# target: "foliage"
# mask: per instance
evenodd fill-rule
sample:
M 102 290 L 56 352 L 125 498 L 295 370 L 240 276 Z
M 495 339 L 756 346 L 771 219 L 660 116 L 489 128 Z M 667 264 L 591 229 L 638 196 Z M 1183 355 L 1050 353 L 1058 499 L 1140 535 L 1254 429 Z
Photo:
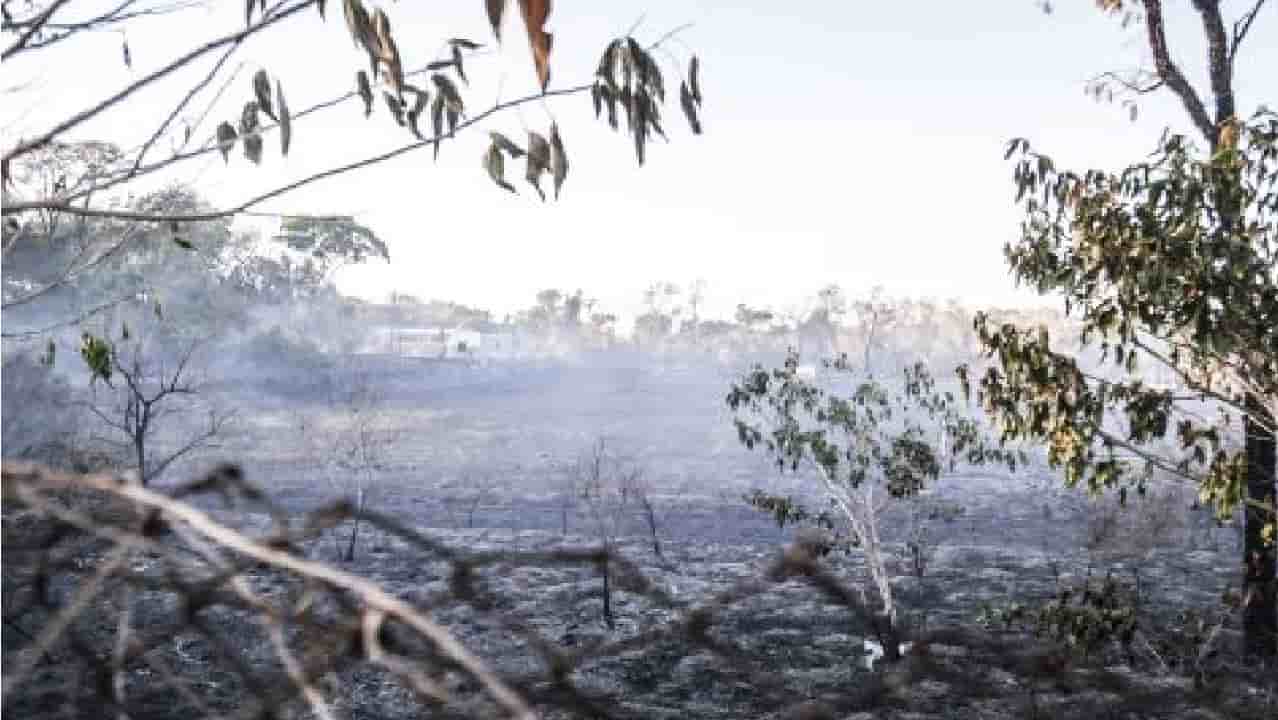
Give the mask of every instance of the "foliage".
M 999 361 L 981 377 L 978 396 L 987 412 L 998 420 L 1004 439 L 1040 439 L 1048 443 L 1050 463 L 1063 468 L 1068 485 L 1084 482 L 1095 490 L 1131 483 L 1141 487 L 1157 468 L 1198 482 L 1202 499 L 1227 518 L 1244 498 L 1246 463 L 1241 448 L 1228 442 L 1240 415 L 1256 416 L 1248 397 L 1269 405 L 1278 395 L 1278 283 L 1271 269 L 1278 250 L 1273 214 L 1278 210 L 1278 117 L 1264 112 L 1250 124 L 1237 126 L 1237 142 L 1204 159 L 1184 136 L 1166 136 L 1151 159 L 1117 174 L 1093 170 L 1081 175 L 1056 169 L 1048 157 L 1032 152 L 1025 140 L 1012 141 L 1008 153 L 1021 152 L 1015 175 L 1026 214 L 1020 242 L 1005 249 L 1013 273 L 1042 292 L 1057 292 L 1082 321 L 1084 343 L 1096 343 L 1125 376 L 1101 377 L 1082 371 L 1073 357 L 1052 349 L 1047 331 L 1022 330 L 1009 323 L 995 327 L 980 314 L 974 325 L 989 355 Z M 1160 364 L 1175 371 L 1183 389 L 1149 387 L 1138 374 L 1142 361 Z M 1180 450 L 1168 458 L 1144 447 L 1171 434 Z M 1186 407 L 1193 401 L 1210 401 L 1219 412 L 1218 418 L 1205 418 Z M 1125 421 L 1126 433 L 1113 427 L 1111 407 Z
M 905 369 L 902 390 L 896 394 L 874 380 L 859 382 L 847 397 L 831 394 L 798 376 L 799 356 L 791 352 L 782 368 L 769 371 L 758 365 L 731 388 L 726 404 L 738 415 L 734 420 L 740 442 L 750 449 L 761 443 L 774 457 L 779 469 L 797 471 L 801 464 L 811 461 L 829 480 L 855 488 L 867 480 L 882 480 L 892 497 L 915 495 L 928 481 L 939 478 L 944 465 L 931 443 L 938 430 L 943 431 L 953 444 L 948 466 L 952 471 L 961 459 L 972 464 L 1005 463 L 1014 471 L 1020 455 L 988 443 L 975 420 L 958 410 L 952 393 L 938 391 L 930 373 L 922 363 Z M 758 423 L 743 419 L 741 415 L 763 416 L 771 423 L 766 432 Z M 850 372 L 845 356 L 827 365 L 837 371 Z
M 791 351 L 782 368 L 768 370 L 759 365 L 733 384 L 725 402 L 735 414 L 734 422 L 740 442 L 750 449 L 762 444 L 782 471 L 796 472 L 802 467 L 814 470 L 828 499 L 848 524 L 850 541 L 861 547 L 882 607 L 875 629 L 890 661 L 898 659 L 899 650 L 896 605 L 879 533 L 878 516 L 884 504 L 874 496 L 880 484 L 891 498 L 914 498 L 927 482 L 937 480 L 946 464 L 953 470 L 960 458 L 972 464 L 1002 463 L 1014 470 L 1024 456 L 987 442 L 977 422 L 957 409 L 952 393 L 938 391 L 929 372 L 921 363 L 905 369 L 903 385 L 895 392 L 871 378 L 854 384 L 846 396 L 826 391 L 799 375 L 799 355 Z M 773 512 L 782 525 L 796 517 L 821 522 L 822 515 L 813 516 L 790 500 L 755 496 L 755 506 Z M 941 458 L 934 446 L 940 433 L 951 439 L 953 455 Z M 845 355 L 825 365 L 844 374 L 851 370 Z
M 189 342 L 183 347 L 169 347 L 182 344 L 165 335 L 161 327 L 141 335 L 126 326 L 121 327 L 119 341 L 106 341 L 85 333 L 82 357 L 93 381 L 101 378 L 106 386 L 94 392 L 85 409 L 108 431 L 99 441 L 129 456 L 139 483 L 144 486 L 163 474 L 170 465 L 189 454 L 206 447 L 218 436 L 233 417 L 234 413 L 199 407 L 200 384 L 196 379 L 192 361 L 199 343 Z M 191 432 L 175 444 L 163 447 L 156 436 L 171 423 L 170 416 L 198 414 L 207 416 L 199 430 Z
M 1133 591 L 1108 575 L 1097 584 L 1089 577 L 1076 584 L 1061 587 L 1053 598 L 1037 606 L 1013 602 L 1003 607 L 985 606 L 978 615 L 977 622 L 988 628 L 1002 627 L 1029 630 L 1038 636 L 1062 643 L 1082 655 L 1090 655 L 1114 643 L 1131 653 L 1140 626 L 1137 612 L 1139 601 Z

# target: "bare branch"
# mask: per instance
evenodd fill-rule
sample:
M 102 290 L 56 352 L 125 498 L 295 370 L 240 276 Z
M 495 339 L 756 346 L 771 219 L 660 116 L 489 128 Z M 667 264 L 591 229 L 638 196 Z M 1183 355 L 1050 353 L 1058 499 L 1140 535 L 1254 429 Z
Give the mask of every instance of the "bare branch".
M 79 314 L 72 318 L 34 330 L 14 332 L 6 332 L 0 333 L 0 338 L 9 339 L 23 339 L 41 336 L 62 328 L 78 325 L 88 319 L 128 301 L 137 299 L 138 295 L 132 294 L 101 304 Z
M 136 81 L 120 91 L 95 105 L 72 116 L 37 138 L 19 144 L 3 155 L 3 162 L 7 165 L 12 159 L 45 145 L 61 134 L 100 114 L 127 98 L 140 89 L 168 75 L 210 52 L 231 44 L 237 44 L 257 33 L 314 5 L 319 0 L 301 0 L 296 4 L 273 15 L 268 15 L 244 29 L 209 42 L 189 52 L 159 69 Z
M 1251 28 L 1254 21 L 1259 11 L 1265 4 L 1268 0 L 1258 0 L 1250 11 L 1234 24 L 1232 40 L 1230 44 L 1228 59 L 1231 68 L 1234 61 L 1238 50 Z
M 54 0 L 46 10 L 39 16 L 31 20 L 24 33 L 0 55 L 0 61 L 7 60 L 15 54 L 22 51 L 33 37 L 42 30 L 54 14 L 70 0 Z
M 1105 81 L 1116 83 L 1125 89 L 1136 94 L 1146 94 L 1151 93 L 1163 87 L 1166 83 L 1165 79 L 1160 78 L 1148 84 L 1141 84 L 1132 79 L 1124 78 L 1113 72 L 1104 72 L 1092 79 L 1091 84 L 1095 84 Z
M 135 177 L 146 155 L 174 120 L 198 93 L 206 87 L 215 78 L 227 61 L 239 47 L 239 42 L 228 47 L 205 78 L 191 87 L 187 93 L 143 145 L 136 157 L 132 167 L 126 176 L 129 180 Z

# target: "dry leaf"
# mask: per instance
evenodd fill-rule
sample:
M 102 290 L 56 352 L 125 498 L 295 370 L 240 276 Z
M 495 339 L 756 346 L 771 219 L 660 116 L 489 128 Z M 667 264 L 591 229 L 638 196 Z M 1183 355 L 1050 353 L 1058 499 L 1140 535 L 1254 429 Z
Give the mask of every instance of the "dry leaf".
M 459 113 L 464 111 L 464 107 L 462 99 L 455 85 L 446 75 L 436 73 L 431 76 L 432 81 L 439 91 L 439 96 L 444 98 L 449 109 Z
M 500 43 L 501 37 L 501 22 L 507 0 L 486 0 L 486 7 L 488 16 L 495 36 Z
M 259 69 L 254 75 L 253 82 L 254 92 L 259 106 L 262 111 L 273 120 L 278 122 L 278 118 L 274 112 L 271 94 L 271 87 L 269 77 L 264 69 Z
M 527 31 L 537 74 L 543 93 L 548 86 L 550 75 L 549 58 L 552 49 L 553 37 L 550 33 L 545 32 L 544 26 L 551 10 L 551 0 L 520 0 L 519 4 Z
M 542 200 L 545 201 L 545 195 L 539 185 L 540 175 L 550 169 L 551 149 L 547 140 L 537 132 L 529 131 L 526 172 L 525 179 L 534 186 Z
M 609 89 L 615 94 L 619 89 L 616 81 L 615 74 L 616 57 L 620 46 L 618 40 L 614 40 L 608 44 L 602 56 L 595 75 L 606 82 Z
M 697 56 L 693 55 L 690 60 L 689 73 L 689 79 L 688 81 L 691 94 L 698 106 L 702 103 L 702 98 L 699 77 L 699 60 Z
M 359 94 L 365 106 L 365 118 L 370 117 L 372 110 L 372 105 L 373 99 L 371 85 L 368 75 L 365 71 L 361 70 L 357 72 L 357 85 Z
M 219 124 L 216 131 L 218 147 L 224 157 L 224 162 L 229 162 L 229 153 L 233 148 L 237 139 L 237 134 L 235 128 L 228 122 L 225 121 Z
M 521 157 L 526 154 L 524 150 L 508 138 L 502 134 L 494 131 L 489 133 L 494 144 L 511 156 L 512 159 Z
M 255 164 L 260 164 L 262 156 L 263 142 L 260 134 L 253 134 L 243 135 L 243 144 L 246 157 Z
M 413 108 L 407 113 L 407 119 L 410 129 L 419 140 L 423 138 L 420 132 L 418 124 L 421 114 L 425 109 L 430 96 L 427 91 L 414 88 L 412 90 L 415 94 L 415 100 Z
M 568 172 L 569 165 L 565 150 L 556 124 L 552 123 L 550 134 L 551 158 L 550 162 L 555 191 L 555 198 L 558 199 L 560 191 Z
M 368 46 L 368 42 L 370 31 L 370 25 L 369 16 L 359 0 L 344 0 L 343 8 L 346 22 L 353 41 L 357 47 L 364 47 L 372 51 Z
M 378 8 L 373 18 L 373 35 L 376 42 L 375 55 L 385 68 L 384 76 L 388 78 L 391 88 L 397 95 L 402 93 L 403 81 L 403 73 L 399 53 L 392 34 L 388 17 L 382 9 Z M 374 52 L 374 48 L 370 47 L 370 52 Z
M 434 159 L 437 160 L 440 144 L 442 140 L 442 133 L 444 106 L 444 98 L 442 94 L 437 94 L 432 105 L 432 122 L 434 138 L 434 146 L 433 151 Z
M 501 149 L 495 141 L 489 147 L 485 154 L 484 161 L 484 165 L 491 179 L 500 187 L 513 193 L 517 193 L 516 188 L 504 179 L 504 160 Z
M 392 116 L 400 127 L 405 126 L 405 121 L 403 109 L 403 105 L 395 95 L 387 91 L 383 91 L 384 100 Z
M 468 85 L 468 80 L 465 75 L 462 58 L 461 49 L 459 45 L 453 43 L 452 48 L 452 58 L 458 74 L 461 79 Z
M 276 86 L 276 100 L 278 115 L 278 120 L 280 127 L 281 149 L 282 156 L 287 156 L 291 140 L 291 116 L 285 101 L 281 85 L 277 79 Z
M 685 81 L 680 87 L 680 100 L 682 108 L 688 121 L 693 133 L 699 135 L 702 131 L 701 124 L 697 114 L 695 98 Z
M 258 115 L 258 105 L 256 101 L 249 101 L 244 106 L 241 114 L 239 131 L 242 136 L 248 135 L 256 132 L 259 126 Z

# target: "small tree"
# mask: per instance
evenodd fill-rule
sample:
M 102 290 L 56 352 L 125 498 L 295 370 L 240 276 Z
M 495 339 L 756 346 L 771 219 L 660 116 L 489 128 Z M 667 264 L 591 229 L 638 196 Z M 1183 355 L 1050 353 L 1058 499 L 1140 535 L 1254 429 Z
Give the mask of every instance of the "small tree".
M 578 461 L 573 469 L 575 486 L 579 488 L 593 531 L 600 542 L 606 558 L 615 552 L 617 540 L 625 529 L 626 522 L 637 501 L 632 492 L 642 476 L 642 468 L 627 462 L 608 450 L 605 439 L 599 438 Z M 610 629 L 615 626 L 610 575 L 611 570 L 605 558 L 601 571 L 602 578 L 601 595 L 603 619 Z
M 851 542 L 862 550 L 878 597 L 878 617 L 873 629 L 890 660 L 898 656 L 901 629 L 878 524 L 879 514 L 891 498 L 910 498 L 941 475 L 943 467 L 932 444 L 942 426 L 951 440 L 951 470 L 959 457 L 972 464 L 999 462 L 1014 470 L 1021 456 L 987 444 L 976 422 L 957 410 L 952 393 L 938 392 L 929 372 L 921 363 L 905 370 L 903 385 L 895 393 L 875 380 L 859 381 L 846 397 L 824 390 L 799 376 L 799 356 L 791 351 L 783 368 L 768 370 L 758 365 L 732 386 L 727 399 L 741 443 L 750 449 L 761 444 L 774 458 L 780 470 L 813 472 L 838 514 L 848 523 Z M 790 502 L 768 502 L 766 496 L 756 492 L 756 507 L 799 517 L 825 518 L 826 527 L 833 527 L 829 514 L 812 514 Z M 850 370 L 845 356 L 826 365 L 842 373 Z
M 634 501 L 637 510 L 643 520 L 648 531 L 654 554 L 658 559 L 664 559 L 661 542 L 658 510 L 652 486 L 644 476 L 641 469 L 636 467 L 629 473 L 623 475 L 621 479 L 624 484 L 623 492 Z
M 334 490 L 344 495 L 351 496 L 357 511 L 362 511 L 367 505 L 378 478 L 388 467 L 388 454 L 397 437 L 386 404 L 383 392 L 376 386 L 370 373 L 362 368 L 352 368 L 341 374 L 335 370 L 327 403 L 319 411 L 298 416 L 298 430 L 309 453 L 320 467 Z M 344 561 L 353 562 L 361 523 L 358 513 L 351 521 L 351 529 L 344 548 L 339 545 L 339 555 Z
M 80 353 L 91 373 L 92 397 L 85 407 L 111 432 L 95 439 L 130 453 L 138 482 L 145 486 L 160 475 L 174 462 L 194 451 L 209 446 L 233 416 L 232 412 L 199 407 L 200 385 L 191 366 L 192 358 L 200 344 L 195 341 L 188 342 L 176 353 L 166 353 L 159 343 L 132 336 L 126 324 L 122 330 L 119 342 L 110 344 L 85 332 Z M 193 414 L 202 409 L 207 414 L 202 428 L 164 451 L 157 451 L 153 438 L 170 417 Z
M 1278 179 L 1278 115 L 1262 108 L 1244 122 L 1234 90 L 1235 58 L 1265 2 L 1251 3 L 1228 30 L 1220 1 L 1195 0 L 1192 4 L 1200 22 L 1209 84 L 1200 90 L 1189 81 L 1167 40 L 1161 0 L 1102 0 L 1100 9 L 1117 14 L 1139 9 L 1154 67 L 1126 79 L 1109 72 L 1098 79 L 1097 94 L 1116 87 L 1135 96 L 1168 91 L 1180 102 L 1204 147 L 1198 148 L 1190 137 L 1165 132 L 1151 157 L 1119 171 L 1063 171 L 1019 137 L 1009 143 L 1006 158 L 1019 155 L 1013 177 L 1024 213 L 1019 240 L 1004 249 L 1009 268 L 1018 280 L 1062 299 L 1065 311 L 1082 322 L 1082 345 L 1114 363 L 1114 373 L 1089 372 L 1076 353 L 1051 346 L 1049 332 L 977 316 L 976 329 L 988 355 L 998 362 L 980 378 L 980 397 L 1007 437 L 1032 439 L 1048 445 L 1050 463 L 1063 468 L 1067 485 L 1142 492 L 1155 471 L 1188 481 L 1222 518 L 1241 508 L 1244 514 L 1243 583 L 1244 650 L 1249 656 L 1278 656 L 1278 556 L 1274 548 L 1278 390 L 1278 279 L 1274 272 L 1278 248 L 1278 203 L 1273 188 Z M 1175 378 L 1170 387 L 1153 386 L 1153 369 Z
M 441 501 L 451 516 L 454 527 L 463 527 L 462 517 L 464 514 L 464 528 L 473 529 L 476 515 L 484 503 L 494 501 L 497 484 L 491 474 L 482 471 L 468 472 L 461 473 L 455 486 L 445 486 L 450 491 Z

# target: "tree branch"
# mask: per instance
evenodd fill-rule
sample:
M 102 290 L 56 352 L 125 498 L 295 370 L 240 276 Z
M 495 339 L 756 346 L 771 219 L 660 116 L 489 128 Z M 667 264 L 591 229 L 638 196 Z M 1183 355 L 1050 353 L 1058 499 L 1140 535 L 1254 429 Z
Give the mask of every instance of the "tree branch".
M 216 220 L 240 214 L 266 201 L 318 181 L 374 165 L 415 150 L 430 146 L 451 137 L 453 133 L 443 133 L 437 136 L 408 144 L 387 152 L 316 173 L 250 198 L 239 204 L 225 209 L 189 214 L 164 214 L 74 206 L 65 201 L 35 201 L 6 205 L 1 212 L 7 214 L 33 210 L 53 210 L 83 217 L 98 217 L 147 222 L 194 222 Z M 460 123 L 455 130 L 460 131 L 477 123 L 498 112 L 530 102 L 550 97 L 581 93 L 590 89 L 592 83 L 527 96 L 497 104 L 485 111 Z
M 195 49 L 131 84 L 122 90 L 93 106 L 76 114 L 35 139 L 20 143 L 2 157 L 6 166 L 12 159 L 45 145 L 56 137 L 111 108 L 140 89 L 172 73 L 208 53 L 230 44 L 237 44 L 257 33 L 314 5 L 319 0 L 300 0 L 297 4 L 278 13 L 264 17 L 256 24 L 208 43 Z
M 1217 140 L 1215 127 L 1201 100 L 1176 64 L 1171 59 L 1164 30 L 1162 12 L 1162 0 L 1143 0 L 1146 14 L 1146 25 L 1149 44 L 1154 57 L 1157 73 L 1170 89 L 1179 96 L 1195 126 L 1214 149 Z
M 1139 84 L 1133 80 L 1126 79 L 1113 72 L 1104 72 L 1092 79 L 1091 83 L 1095 84 L 1105 80 L 1116 83 L 1132 93 L 1139 94 L 1146 94 L 1151 93 L 1161 88 L 1166 84 L 1165 80 L 1160 77 L 1158 80 L 1146 85 Z M 1137 71 L 1143 74 L 1149 74 L 1142 71 Z
M 1228 62 L 1232 66 L 1238 50 L 1241 44 L 1250 30 L 1255 19 L 1259 11 L 1268 0 L 1257 0 L 1252 9 L 1233 25 L 1233 36 L 1229 51 Z
M 128 301 L 136 299 L 138 295 L 127 295 L 97 306 L 83 312 L 71 319 L 52 324 L 36 330 L 0 333 L 0 338 L 9 339 L 24 339 L 37 337 L 62 328 L 76 325 L 88 319 Z
M 148 468 L 148 477 L 144 479 L 144 484 L 161 475 L 165 469 L 174 462 L 192 451 L 199 449 L 207 445 L 208 441 L 219 435 L 224 425 L 234 417 L 234 412 L 218 415 L 211 415 L 209 427 L 199 434 L 193 437 L 180 448 Z
M 142 146 L 130 170 L 126 176 L 126 180 L 135 177 L 146 155 L 177 116 L 189 104 L 192 99 L 212 81 L 239 46 L 238 42 L 228 47 L 205 78 L 194 85 Z
M 114 255 L 135 239 L 135 235 L 140 231 L 140 226 L 130 226 L 126 231 L 121 239 L 86 264 L 78 268 L 73 267 L 75 262 L 82 254 L 78 255 L 66 269 L 62 271 L 59 277 L 40 288 L 17 298 L 0 303 L 0 309 L 6 309 L 22 305 L 32 301 L 62 286 L 74 281 L 84 273 L 96 267 Z
M 1225 30 L 1220 9 L 1220 0 L 1194 0 L 1194 6 L 1200 15 L 1208 42 L 1208 52 L 1210 83 L 1215 101 L 1215 126 L 1234 116 L 1235 112 L 1235 105 L 1232 87 L 1232 65 L 1230 61 L 1229 39 Z M 1214 131 L 1211 146 L 1215 147 Z
M 69 2 L 69 0 L 54 0 L 48 8 L 39 16 L 31 21 L 26 30 L 15 42 L 0 55 L 0 61 L 7 60 L 13 55 L 22 51 L 36 34 L 41 31 L 56 12 Z

